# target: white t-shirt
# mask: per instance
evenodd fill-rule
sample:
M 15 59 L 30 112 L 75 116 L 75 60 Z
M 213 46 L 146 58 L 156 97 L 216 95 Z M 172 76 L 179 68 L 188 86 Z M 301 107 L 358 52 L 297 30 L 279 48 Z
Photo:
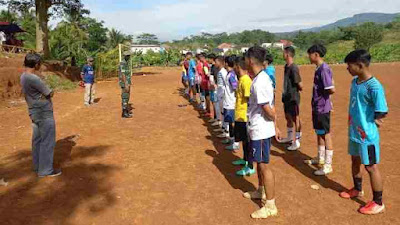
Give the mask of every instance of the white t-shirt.
M 267 118 L 263 109 L 263 105 L 268 104 L 273 107 L 274 92 L 272 82 L 269 76 L 262 70 L 254 79 L 252 83 L 248 109 L 248 117 L 249 119 L 248 124 L 248 128 L 250 139 L 254 141 L 267 139 L 275 136 L 275 127 L 274 122 Z
M 224 77 L 223 75 L 223 80 L 225 88 L 223 102 L 223 107 L 224 109 L 233 110 L 235 109 L 236 99 L 235 90 L 232 86 L 229 81 L 229 76 L 230 78 L 231 73 L 227 73 Z
M 223 79 L 228 73 L 226 69 L 224 68 L 220 69 L 220 70 L 217 75 L 217 79 L 218 87 L 224 87 L 224 79 Z
M 6 42 L 6 36 L 4 32 L 2 31 L 0 31 L 0 42 Z

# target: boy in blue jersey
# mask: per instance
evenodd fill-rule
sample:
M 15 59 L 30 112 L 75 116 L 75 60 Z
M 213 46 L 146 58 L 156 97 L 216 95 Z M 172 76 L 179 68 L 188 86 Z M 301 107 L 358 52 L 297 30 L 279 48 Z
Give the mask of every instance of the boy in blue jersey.
M 189 52 L 187 53 L 186 54 L 186 59 L 188 62 L 188 72 L 187 72 L 189 87 L 189 94 L 190 102 L 192 102 L 196 101 L 196 92 L 197 94 L 195 82 L 196 68 L 196 63 L 194 59 L 191 57 L 193 57 L 193 53 Z
M 264 70 L 270 78 L 272 82 L 274 90 L 276 87 L 276 76 L 275 78 L 276 71 L 274 65 L 272 64 L 273 62 L 273 56 L 269 53 L 267 53 L 265 57 L 264 66 L 265 66 L 265 70 Z
M 95 80 L 94 69 L 93 67 L 94 59 L 90 57 L 87 60 L 87 64 L 83 66 L 81 73 L 81 77 L 83 81 L 85 86 L 84 103 L 87 106 L 91 105 L 89 104 L 94 104 L 95 87 L 94 86 Z
M 353 188 L 347 191 L 340 193 L 340 197 L 348 199 L 363 195 L 362 184 L 362 179 L 363 171 L 360 165 L 364 165 L 370 177 L 373 194 L 373 200 L 359 209 L 359 213 L 370 215 L 378 214 L 384 211 L 385 207 L 382 201 L 383 181 L 378 166 L 380 159 L 380 141 L 378 128 L 382 125 L 382 119 L 389 113 L 384 90 L 381 84 L 372 74 L 369 69 L 371 59 L 371 55 L 365 50 L 355 50 L 345 57 L 345 61 L 348 65 L 348 70 L 351 75 L 357 77 L 352 80 L 349 107 L 349 153 L 352 159 L 352 172 L 354 184 Z

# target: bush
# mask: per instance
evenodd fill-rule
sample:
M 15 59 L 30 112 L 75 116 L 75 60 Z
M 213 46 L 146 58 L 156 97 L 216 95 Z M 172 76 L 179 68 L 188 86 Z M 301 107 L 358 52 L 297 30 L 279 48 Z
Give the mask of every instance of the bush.
M 76 88 L 77 84 L 69 80 L 53 74 L 45 76 L 45 80 L 46 84 L 53 90 L 72 90 Z

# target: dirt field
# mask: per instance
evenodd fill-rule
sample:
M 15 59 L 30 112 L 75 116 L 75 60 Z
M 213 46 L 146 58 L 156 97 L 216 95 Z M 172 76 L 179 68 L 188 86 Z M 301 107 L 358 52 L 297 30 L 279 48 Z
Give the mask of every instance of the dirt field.
M 272 152 L 272 165 L 276 174 L 277 202 L 280 216 L 261 221 L 253 221 L 249 215 L 258 208 L 259 203 L 242 198 L 243 191 L 254 190 L 257 185 L 257 176 L 241 178 L 233 174 L 239 168 L 231 165 L 232 160 L 237 159 L 242 153 L 233 154 L 224 150 L 224 146 L 210 132 L 210 128 L 191 106 L 183 107 L 177 106 L 188 102 L 179 94 L 180 78 L 179 69 L 166 69 L 152 75 L 135 77 L 132 98 L 135 107 L 133 119 L 124 120 L 120 118 L 120 92 L 116 81 L 100 82 L 97 86 L 98 105 L 88 108 L 83 107 L 83 90 L 57 93 L 54 99 L 58 143 L 55 152 L 55 162 L 63 168 L 63 176 L 55 178 L 38 179 L 31 170 L 30 142 L 31 129 L 26 107 L 22 99 L 10 102 L 0 108 L 0 178 L 5 178 L 9 183 L 7 187 L 0 186 L 0 224 L 79 224 L 276 224 L 354 224 L 359 225 L 400 224 L 400 191 L 400 172 L 399 167 L 400 151 L 396 148 L 400 115 L 400 88 L 398 88 L 400 63 L 372 65 L 373 71 L 385 86 L 390 110 L 389 116 L 381 130 L 382 148 L 382 161 L 381 168 L 385 181 L 384 199 L 387 209 L 385 214 L 374 216 L 363 216 L 356 212 L 360 204 L 372 198 L 369 183 L 366 175 L 364 185 L 366 197 L 354 201 L 339 199 L 338 192 L 352 185 L 349 157 L 347 153 L 347 112 L 350 78 L 344 66 L 333 66 L 337 92 L 334 97 L 333 130 L 335 151 L 334 160 L 334 173 L 326 177 L 313 177 L 313 168 L 302 164 L 303 160 L 316 155 L 316 139 L 312 128 L 310 106 L 314 66 L 300 67 L 306 89 L 302 94 L 301 115 L 303 123 L 302 151 L 291 153 L 284 151 L 284 146 L 274 146 Z M 280 66 L 277 71 L 278 79 L 278 99 L 280 98 L 283 72 Z M 278 101 L 280 129 L 284 129 L 282 104 Z M 314 184 L 320 185 L 321 189 L 317 191 L 309 187 Z

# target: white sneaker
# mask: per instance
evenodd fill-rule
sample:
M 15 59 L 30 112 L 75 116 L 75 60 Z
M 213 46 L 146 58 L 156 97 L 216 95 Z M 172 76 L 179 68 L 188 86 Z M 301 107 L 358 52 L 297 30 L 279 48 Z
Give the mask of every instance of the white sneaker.
M 333 172 L 332 166 L 327 164 L 324 164 L 322 168 L 314 172 L 314 175 L 319 176 L 324 176 L 328 174 Z
M 219 138 L 228 138 L 229 136 L 230 135 L 226 133 L 222 133 L 222 134 L 216 136 Z
M 217 132 L 224 132 L 225 130 L 221 128 L 217 128 L 219 129 L 215 129 L 212 131 Z
M 213 123 L 217 121 L 218 120 L 212 119 L 211 119 L 207 122 L 209 123 Z
M 243 197 L 247 198 L 248 199 L 259 199 L 266 200 L 266 194 L 264 188 L 259 188 L 258 190 L 254 191 L 247 192 L 243 193 Z
M 216 121 L 212 124 L 210 125 L 214 126 L 220 126 L 222 123 L 220 121 Z
M 295 151 L 299 149 L 300 147 L 300 141 L 298 140 L 296 140 L 292 145 L 287 148 L 288 151 Z
M 292 138 L 286 137 L 288 138 L 284 138 L 280 139 L 280 143 L 287 144 L 287 143 L 291 143 L 292 142 Z
M 304 163 L 310 165 L 324 165 L 325 163 L 324 159 L 319 160 L 318 158 L 314 158 L 309 160 L 304 160 Z
M 266 205 L 264 206 L 250 215 L 254 219 L 265 219 L 271 216 L 276 216 L 278 214 L 278 210 L 276 206 L 277 205 L 268 206 Z

